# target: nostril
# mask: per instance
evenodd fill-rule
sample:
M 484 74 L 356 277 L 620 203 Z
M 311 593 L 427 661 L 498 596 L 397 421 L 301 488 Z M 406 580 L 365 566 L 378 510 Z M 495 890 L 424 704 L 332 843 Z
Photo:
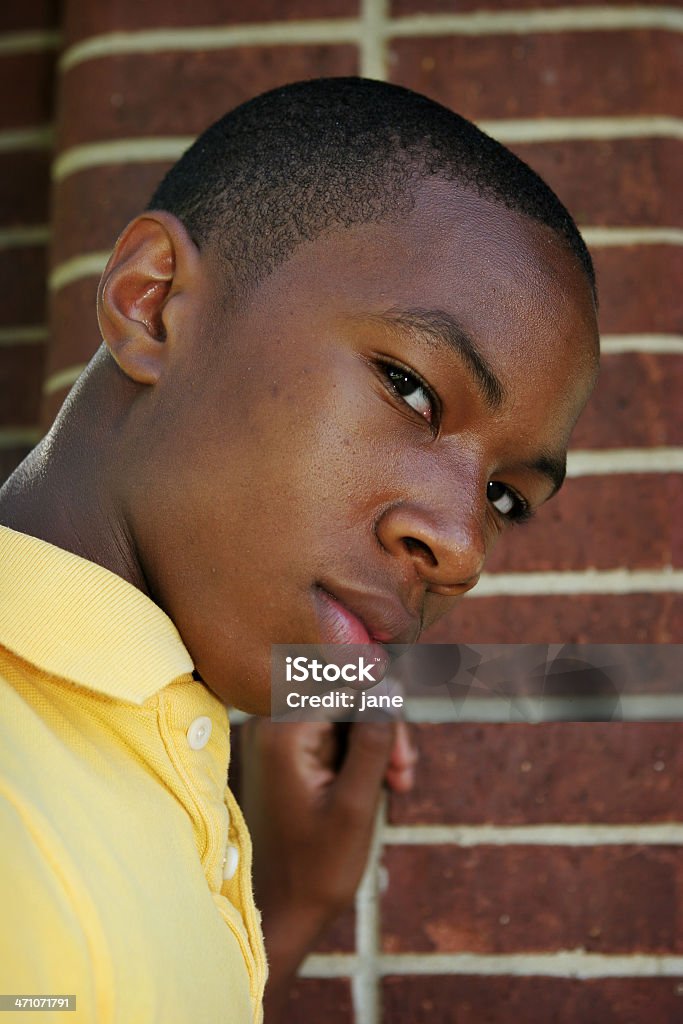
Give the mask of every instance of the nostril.
M 425 557 L 431 566 L 437 566 L 438 562 L 431 549 L 428 545 L 416 538 L 410 537 L 403 537 L 403 544 L 410 554 L 417 553 Z

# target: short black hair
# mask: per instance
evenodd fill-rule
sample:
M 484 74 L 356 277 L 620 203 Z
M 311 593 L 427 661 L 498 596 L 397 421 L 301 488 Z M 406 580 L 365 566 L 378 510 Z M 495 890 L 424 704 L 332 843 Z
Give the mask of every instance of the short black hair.
M 248 292 L 305 241 L 311 241 L 329 229 L 344 228 L 406 214 L 412 209 L 417 185 L 430 175 L 458 182 L 551 228 L 577 257 L 595 294 L 595 275 L 590 255 L 570 214 L 546 183 L 524 162 L 469 121 L 427 97 L 399 86 L 355 76 L 297 82 L 262 94 L 231 111 L 207 129 L 168 172 L 151 199 L 148 209 L 163 209 L 178 216 L 199 248 L 212 243 L 230 269 L 231 282 L 238 293 Z

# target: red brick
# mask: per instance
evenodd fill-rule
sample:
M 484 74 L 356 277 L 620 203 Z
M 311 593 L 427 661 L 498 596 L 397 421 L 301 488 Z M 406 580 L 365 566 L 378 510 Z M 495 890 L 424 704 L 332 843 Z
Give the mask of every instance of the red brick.
M 18 446 L 9 448 L 0 448 L 0 487 L 30 451 L 32 446 Z
M 332 978 L 330 979 L 298 979 L 290 989 L 284 1012 L 283 1020 L 288 1024 L 312 1024 L 323 1021 L 327 1024 L 353 1024 L 354 1020 L 350 984 L 347 979 Z
M 45 372 L 46 379 L 58 372 L 88 361 L 96 351 L 101 341 L 96 313 L 97 277 L 86 277 L 62 288 L 52 296 L 50 304 L 51 342 L 48 351 Z M 58 391 L 44 398 L 41 420 L 45 428 L 49 427 L 62 404 L 70 386 L 66 386 Z
M 318 939 L 312 952 L 319 953 L 352 953 L 355 949 L 355 930 L 356 922 L 354 908 L 349 908 L 336 918 Z
M 677 33 L 654 30 L 628 30 L 620 31 L 572 32 L 395 39 L 390 45 L 391 80 L 427 94 L 471 119 L 665 114 L 679 114 L 678 96 L 672 86 L 683 56 L 683 43 Z
M 683 567 L 683 518 L 679 515 L 674 521 L 673 542 L 672 563 L 675 568 Z M 678 508 L 683 507 L 683 476 L 679 474 L 678 477 L 674 478 L 670 487 L 670 495 L 673 503 L 673 507 Z
M 535 725 L 512 723 L 490 724 L 457 723 L 411 725 L 411 732 L 419 754 L 415 788 L 408 794 L 390 797 L 389 820 L 395 824 L 501 825 L 506 826 L 558 823 L 620 824 L 683 821 L 679 782 L 683 768 L 683 723 L 564 723 Z
M 4 130 L 37 126 L 48 122 L 52 119 L 55 54 L 49 51 L 26 53 L 14 55 L 5 55 L 0 57 L 0 123 Z
M 678 924 L 683 898 L 683 855 L 678 847 L 611 846 L 607 847 L 511 846 L 478 846 L 467 848 L 452 846 L 394 846 L 384 848 L 383 859 L 390 883 L 382 898 L 382 949 L 387 952 L 470 952 L 489 954 L 552 951 L 581 948 L 589 952 L 620 954 L 639 952 L 670 955 L 683 952 L 683 935 Z
M 602 333 L 633 333 L 646 332 L 679 333 L 683 328 L 683 293 L 679 284 L 683 276 L 683 251 L 681 247 L 661 245 L 634 246 L 593 248 L 592 253 L 596 265 L 600 303 L 600 324 Z
M 0 407 L 0 426 L 23 427 L 34 427 L 38 422 L 40 414 L 42 374 L 44 359 L 44 346 L 40 344 L 22 344 L 0 347 L 0 392 L 3 397 Z
M 170 166 L 170 162 L 148 163 L 110 165 L 88 169 L 69 176 L 57 185 L 55 191 L 53 230 L 55 237 L 52 253 L 52 261 L 56 264 L 84 252 L 106 250 L 112 247 L 119 233 L 131 219 L 145 209 L 157 185 Z
M 95 140 L 134 136 L 163 135 L 195 135 L 239 103 L 264 90 L 298 79 L 357 73 L 357 52 L 353 46 L 308 46 L 244 47 L 218 51 L 180 51 L 151 55 L 139 54 L 116 56 L 77 65 L 64 76 L 60 146 L 65 147 Z
M 579 140 L 516 145 L 511 147 L 520 157 L 537 171 L 557 193 L 580 225 L 661 226 L 668 227 L 683 224 L 683 201 L 678 183 L 683 173 L 683 147 L 680 140 L 663 138 Z
M 3 283 L 3 299 L 0 309 L 0 326 L 37 325 L 44 324 L 46 317 L 46 251 L 44 246 L 31 246 L 14 248 L 0 249 L 0 279 Z
M 0 32 L 13 31 L 24 31 L 34 29 L 47 29 L 56 27 L 59 23 L 60 11 L 60 5 L 59 0 L 22 0 L 22 3 L 8 2 L 0 6 Z
M 678 355 L 660 355 L 648 353 L 616 353 L 603 355 L 599 380 L 596 388 L 572 435 L 572 448 L 609 448 L 678 445 L 683 444 L 683 413 L 679 399 L 683 384 L 683 359 Z
M 232 0 L 228 5 L 222 0 L 194 0 L 193 4 L 155 2 L 151 0 L 141 3 L 137 0 L 117 0 L 116 5 L 100 4 L 72 4 L 68 5 L 65 32 L 70 43 L 89 36 L 116 31 L 124 28 L 128 31 L 166 27 L 218 26 L 256 22 L 277 22 L 311 18 L 318 19 L 354 16 L 358 11 L 358 0 L 290 0 L 284 5 L 281 0 Z
M 101 340 L 96 313 L 96 297 L 99 278 L 94 276 L 80 279 L 60 289 L 51 297 L 50 308 L 51 321 L 53 325 L 52 338 L 45 372 L 48 377 L 73 365 L 88 361 L 97 349 Z
M 513 1020 L 525 1024 L 626 1024 L 680 1024 L 683 1007 L 683 985 L 680 978 L 607 978 L 580 980 L 547 977 L 473 976 L 447 976 L 388 977 L 383 980 L 383 1021 L 387 1024 L 411 1024 L 427 1021 L 431 1024 L 510 1024 Z
M 51 155 L 47 151 L 37 150 L 33 151 L 0 153 L 0 225 L 5 226 L 29 225 L 45 223 L 48 218 L 49 172 Z
M 537 516 L 520 530 L 510 531 L 501 538 L 487 567 L 489 571 L 504 572 L 582 569 L 589 568 L 607 569 L 624 566 L 632 569 L 671 566 L 674 518 L 679 519 L 672 501 L 673 476 L 633 475 L 577 478 L 567 481 L 561 492 L 539 511 Z
M 425 641 L 439 643 L 658 643 L 683 642 L 681 615 L 683 599 L 679 594 L 655 593 L 636 593 L 632 594 L 609 594 L 473 597 L 467 598 L 451 613 L 425 634 Z

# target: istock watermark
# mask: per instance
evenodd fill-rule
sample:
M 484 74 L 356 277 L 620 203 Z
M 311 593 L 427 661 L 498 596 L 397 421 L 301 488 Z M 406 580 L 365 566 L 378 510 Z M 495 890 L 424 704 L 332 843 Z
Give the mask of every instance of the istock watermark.
M 366 683 L 370 686 L 376 685 L 380 681 L 377 677 L 377 659 L 366 659 L 361 654 L 356 661 L 351 661 L 341 665 L 307 658 L 304 654 L 296 657 L 285 656 L 285 674 L 287 682 L 303 683 L 312 680 L 316 682 L 335 682 L 341 685 L 349 683 Z
M 554 721 L 683 720 L 683 645 L 584 645 L 580 644 L 548 645 L 514 644 L 385 646 L 375 645 L 274 645 L 272 649 L 272 718 L 276 721 L 369 721 L 397 717 L 420 720 L 537 722 Z
M 399 714 L 403 711 L 405 699 L 399 687 L 394 690 L 387 687 L 386 676 L 393 659 L 399 655 L 399 649 L 391 649 L 375 644 L 362 645 L 321 645 L 303 646 L 275 645 L 272 649 L 272 716 L 274 720 L 320 720 L 353 721 L 360 718 L 367 720 Z

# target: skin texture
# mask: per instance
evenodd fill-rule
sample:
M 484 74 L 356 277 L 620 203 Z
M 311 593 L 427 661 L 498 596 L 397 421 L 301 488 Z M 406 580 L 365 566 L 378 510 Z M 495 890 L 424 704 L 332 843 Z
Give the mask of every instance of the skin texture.
M 150 595 L 173 618 L 205 684 L 225 702 L 258 714 L 269 714 L 270 644 L 330 640 L 324 591 L 343 602 L 377 638 L 410 643 L 475 585 L 493 544 L 512 524 L 492 503 L 487 485 L 494 480 L 536 510 L 555 490 L 546 465 L 562 463 L 573 424 L 591 392 L 597 371 L 597 326 L 591 289 L 573 256 L 547 228 L 450 183 L 432 180 L 421 185 L 410 217 L 328 234 L 302 246 L 237 308 L 230 305 L 228 272 L 210 249 L 200 252 L 171 214 L 147 213 L 131 223 L 119 240 L 101 282 L 98 311 L 104 343 L 52 432 L 0 493 L 0 521 L 101 563 Z M 364 865 L 382 778 L 398 789 L 410 788 L 414 759 L 404 726 L 354 726 L 345 762 L 337 774 L 331 726 L 275 726 L 261 720 L 244 731 L 249 766 L 244 804 L 256 847 L 255 879 L 271 961 L 267 1019 L 277 1020 L 289 976 L 321 927 L 352 895 Z M 416 325 L 415 311 L 456 318 L 501 385 L 495 408 L 463 354 Z M 403 398 L 388 377 L 387 362 L 422 379 L 434 395 L 433 406 L 418 384 Z

